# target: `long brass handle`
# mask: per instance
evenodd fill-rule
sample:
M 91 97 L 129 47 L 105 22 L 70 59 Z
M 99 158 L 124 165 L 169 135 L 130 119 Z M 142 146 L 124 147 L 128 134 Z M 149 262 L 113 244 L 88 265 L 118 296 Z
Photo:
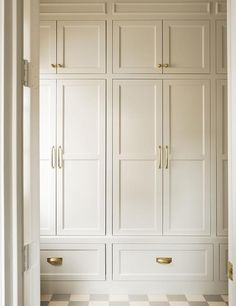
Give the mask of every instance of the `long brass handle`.
M 55 168 L 56 164 L 55 159 L 56 161 L 55 154 L 55 147 L 53 146 L 51 150 L 51 167 L 54 168 Z
M 157 263 L 162 264 L 171 264 L 172 262 L 172 258 L 170 257 L 157 257 L 156 260 Z
M 59 257 L 49 257 L 48 259 L 47 257 L 47 262 L 52 265 L 57 266 L 62 265 L 63 261 L 63 258 Z
M 157 168 L 161 169 L 162 167 L 162 147 L 163 146 L 159 145 L 159 167 Z
M 62 149 L 62 148 L 60 145 L 58 148 L 58 166 L 61 170 L 63 162 L 62 157 L 62 152 L 63 154 Z
M 165 147 L 166 155 L 166 163 L 165 168 L 168 169 L 169 165 L 169 150 L 168 146 Z

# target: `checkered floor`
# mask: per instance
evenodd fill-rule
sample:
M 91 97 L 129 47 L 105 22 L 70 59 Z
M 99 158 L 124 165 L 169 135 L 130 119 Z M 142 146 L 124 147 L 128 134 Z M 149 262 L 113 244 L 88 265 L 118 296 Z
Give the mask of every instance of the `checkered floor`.
M 101 294 L 81 295 L 59 294 L 52 295 L 41 295 L 41 306 L 224 306 L 228 305 L 228 297 L 225 295 L 113 295 Z

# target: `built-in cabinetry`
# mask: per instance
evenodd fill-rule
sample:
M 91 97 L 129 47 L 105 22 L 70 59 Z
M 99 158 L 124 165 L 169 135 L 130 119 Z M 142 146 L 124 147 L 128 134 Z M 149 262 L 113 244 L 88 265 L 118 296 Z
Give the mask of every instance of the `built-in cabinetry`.
M 41 0 L 40 53 L 41 73 L 40 96 L 41 239 L 41 261 L 42 289 L 44 293 L 57 292 L 164 293 L 226 293 L 227 234 L 227 87 L 226 68 L 227 64 L 225 7 L 223 0 L 185 1 L 126 2 L 122 1 L 70 2 Z

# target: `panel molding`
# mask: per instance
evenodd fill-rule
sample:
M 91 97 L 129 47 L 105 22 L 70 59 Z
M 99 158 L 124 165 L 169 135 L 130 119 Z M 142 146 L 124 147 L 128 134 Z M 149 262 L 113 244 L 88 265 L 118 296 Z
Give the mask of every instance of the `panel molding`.
M 113 4 L 113 15 L 120 15 L 131 14 L 135 15 L 166 14 L 171 14 L 172 16 L 183 15 L 199 15 L 203 16 L 204 15 L 208 16 L 211 12 L 211 2 L 181 2 L 164 1 L 156 3 L 152 2 L 147 3 L 141 2 L 131 2 L 127 3 L 121 2 L 117 2 Z
M 58 15 L 56 14 L 63 15 L 105 15 L 106 13 L 106 3 L 104 2 L 98 3 L 100 2 L 77 2 L 79 3 L 71 2 L 58 2 L 60 1 L 54 2 L 50 1 L 46 2 L 41 1 L 40 6 L 40 15 Z

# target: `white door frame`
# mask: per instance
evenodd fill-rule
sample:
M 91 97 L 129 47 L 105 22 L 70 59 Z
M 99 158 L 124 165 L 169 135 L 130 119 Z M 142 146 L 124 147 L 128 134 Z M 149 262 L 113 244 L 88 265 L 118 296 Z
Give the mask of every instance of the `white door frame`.
M 229 306 L 236 305 L 236 272 L 235 274 L 236 266 L 236 38 L 235 34 L 236 22 L 236 0 L 228 0 L 227 4 L 228 18 L 227 22 L 228 36 L 228 125 L 229 167 L 229 235 L 229 260 L 234 266 L 234 281 L 229 280 Z
M 1 215 L 0 224 L 1 245 L 0 262 L 0 283 L 1 287 L 0 292 L 0 305 L 19 306 L 23 305 L 23 267 L 22 263 L 23 253 L 23 226 L 22 217 L 23 205 L 22 154 L 22 73 L 23 23 L 22 0 L 0 0 L 0 35 L 1 39 L 0 44 L 0 114 L 0 172 L 0 217 Z

